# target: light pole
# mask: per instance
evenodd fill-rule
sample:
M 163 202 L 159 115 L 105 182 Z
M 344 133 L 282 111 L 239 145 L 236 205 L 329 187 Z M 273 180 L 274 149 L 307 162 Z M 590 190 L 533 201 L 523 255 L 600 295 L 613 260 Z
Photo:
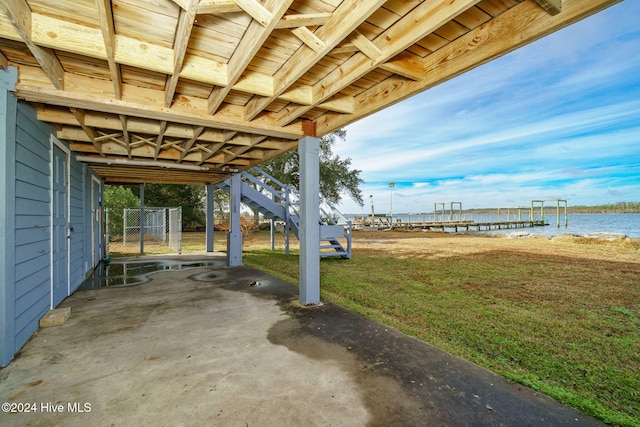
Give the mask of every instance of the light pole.
M 387 184 L 390 188 L 390 219 L 392 227 L 393 225 L 393 219 L 392 208 L 393 190 L 394 185 L 395 187 L 395 182 L 391 181 Z
M 370 195 L 369 197 L 371 205 L 371 226 L 373 226 L 375 221 L 375 217 L 373 199 L 373 195 Z

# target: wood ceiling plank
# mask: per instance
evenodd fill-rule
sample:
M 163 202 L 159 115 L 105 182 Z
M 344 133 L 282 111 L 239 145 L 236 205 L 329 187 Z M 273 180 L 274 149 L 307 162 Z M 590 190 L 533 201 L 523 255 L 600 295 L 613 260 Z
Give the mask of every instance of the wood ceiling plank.
M 121 64 L 124 64 L 139 68 L 155 71 L 165 74 L 173 74 L 174 53 L 173 49 L 141 41 L 133 38 L 116 35 L 116 61 Z
M 510 8 L 513 7 L 522 0 L 482 0 L 478 5 L 479 8 L 493 17 L 495 17 L 503 13 Z
M 244 10 L 238 6 L 234 0 L 201 0 L 198 6 L 198 14 L 217 14 L 239 12 Z
M 180 7 L 170 2 L 164 1 L 135 1 L 118 0 L 113 9 L 114 22 L 117 35 L 135 39 L 150 44 L 171 49 L 174 43 L 174 34 L 177 27 L 177 21 L 179 14 Z
M 457 17 L 456 16 L 456 21 L 464 26 L 470 30 L 475 28 L 489 21 L 493 17 L 476 6 L 469 9 Z
M 54 18 L 44 15 L 32 14 L 31 36 L 32 41 L 40 46 L 48 47 L 54 49 L 65 51 L 102 59 L 108 58 L 105 48 L 105 41 L 101 30 Z

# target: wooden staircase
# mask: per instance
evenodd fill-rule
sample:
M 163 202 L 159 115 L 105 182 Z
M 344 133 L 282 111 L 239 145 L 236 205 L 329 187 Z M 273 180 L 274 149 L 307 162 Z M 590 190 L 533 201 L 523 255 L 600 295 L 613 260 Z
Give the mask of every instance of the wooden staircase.
M 250 170 L 241 173 L 241 202 L 250 208 L 256 210 L 271 220 L 284 222 L 286 228 L 299 238 L 299 193 L 295 190 L 277 180 L 258 167 L 254 167 Z M 351 223 L 330 203 L 324 202 L 320 206 L 320 257 L 339 257 L 350 259 L 352 255 L 351 241 L 352 233 Z M 217 184 L 217 187 L 228 193 L 230 192 L 230 179 Z

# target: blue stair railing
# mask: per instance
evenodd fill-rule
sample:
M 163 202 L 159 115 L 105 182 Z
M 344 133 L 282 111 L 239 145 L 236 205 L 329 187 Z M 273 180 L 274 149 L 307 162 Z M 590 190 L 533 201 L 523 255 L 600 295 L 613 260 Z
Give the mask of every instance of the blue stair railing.
M 300 197 L 299 192 L 281 182 L 258 167 L 241 173 L 241 202 L 272 220 L 279 220 L 285 223 L 286 243 L 288 249 L 289 237 L 289 229 L 297 237 L 299 237 L 299 215 Z M 352 255 L 352 225 L 333 204 L 323 201 L 320 206 L 320 257 L 340 257 L 350 259 Z M 229 194 L 230 188 L 229 179 L 218 184 L 216 186 Z

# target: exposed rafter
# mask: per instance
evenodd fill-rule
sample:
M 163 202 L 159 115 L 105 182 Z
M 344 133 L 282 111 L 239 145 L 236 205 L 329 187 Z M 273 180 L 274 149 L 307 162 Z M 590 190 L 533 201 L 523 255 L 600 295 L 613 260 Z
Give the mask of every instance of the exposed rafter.
M 98 15 L 100 20 L 106 56 L 108 63 L 116 99 L 121 99 L 122 94 L 121 91 L 122 78 L 119 64 L 115 60 L 115 32 L 112 13 L 111 12 L 112 9 L 111 0 L 96 0 L 96 4 L 98 9 Z
M 372 66 L 376 67 L 385 63 L 433 31 L 478 2 L 478 0 L 461 0 L 452 4 L 436 2 L 423 2 L 377 37 L 371 42 L 359 33 L 355 31 L 349 39 L 352 43 L 363 50 L 362 53 L 357 53 L 352 56 L 342 65 L 327 75 L 327 77 L 314 86 L 314 103 L 321 103 L 328 99 L 369 72 Z M 279 118 L 279 124 L 286 125 L 310 110 L 313 106 L 300 106 L 290 110 L 288 114 Z
M 14 25 L 17 32 L 42 68 L 48 78 L 55 88 L 60 90 L 64 89 L 64 72 L 63 68 L 55 54 L 51 49 L 44 48 L 39 46 L 33 42 L 31 36 L 32 16 L 30 7 L 25 0 L 11 0 L 13 1 L 0 2 L 0 6 Z
M 195 19 L 199 0 L 189 0 L 185 5 L 186 8 L 181 9 L 174 41 L 174 53 L 173 72 L 168 78 L 165 87 L 165 106 L 170 108 L 183 64 L 189 41 L 191 32 Z
M 287 10 L 293 0 L 269 0 L 265 5 L 273 10 L 273 18 L 271 22 L 265 26 L 259 25 L 256 21 L 252 21 L 239 44 L 234 54 L 229 60 L 227 85 L 217 86 L 212 90 L 208 98 L 208 109 L 209 114 L 213 114 L 217 111 L 224 100 L 231 90 L 231 87 L 237 83 L 243 72 L 254 57 L 257 52 L 276 26 L 277 22 Z
M 556 15 L 561 12 L 562 8 L 562 0 L 535 0 L 545 11 L 551 15 Z
M 250 120 L 254 119 L 260 112 L 286 90 L 307 71 L 321 59 L 354 30 L 383 4 L 386 0 L 372 0 L 365 2 L 361 2 L 354 0 L 344 0 L 334 12 L 329 20 L 315 32 L 316 37 L 324 41 L 325 47 L 319 52 L 312 49 L 298 49 L 291 57 L 278 71 L 275 76 L 275 91 L 274 96 L 266 97 L 254 96 L 247 106 L 246 118 Z

